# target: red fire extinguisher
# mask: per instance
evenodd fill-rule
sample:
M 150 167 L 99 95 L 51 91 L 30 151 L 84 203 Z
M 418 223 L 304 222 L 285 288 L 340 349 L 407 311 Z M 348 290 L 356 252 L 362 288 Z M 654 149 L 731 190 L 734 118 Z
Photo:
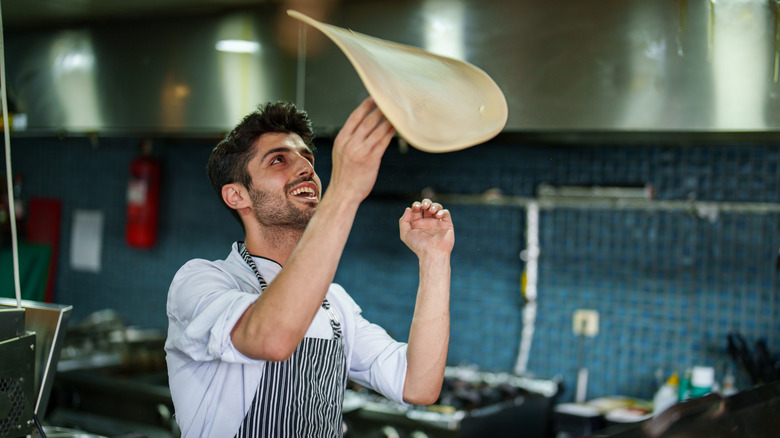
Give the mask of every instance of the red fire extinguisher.
M 127 193 L 126 243 L 131 247 L 140 248 L 151 248 L 156 244 L 157 238 L 161 168 L 160 162 L 151 155 L 151 140 L 141 140 L 141 154 L 132 161 L 130 168 L 130 176 Z

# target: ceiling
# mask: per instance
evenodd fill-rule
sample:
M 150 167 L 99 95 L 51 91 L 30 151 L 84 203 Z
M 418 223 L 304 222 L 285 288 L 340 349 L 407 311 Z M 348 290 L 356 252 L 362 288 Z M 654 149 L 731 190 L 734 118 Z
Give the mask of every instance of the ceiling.
M 117 19 L 130 19 L 150 17 L 180 16 L 190 14 L 205 14 L 220 10 L 263 4 L 282 0 L 0 0 L 2 8 L 2 26 L 13 28 L 22 27 L 45 27 Z

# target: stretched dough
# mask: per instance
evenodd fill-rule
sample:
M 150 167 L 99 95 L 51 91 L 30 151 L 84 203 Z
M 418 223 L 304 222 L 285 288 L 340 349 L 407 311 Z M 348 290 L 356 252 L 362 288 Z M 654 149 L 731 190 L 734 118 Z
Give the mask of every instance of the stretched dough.
M 342 50 L 356 70 L 365 87 L 400 136 L 415 148 L 428 152 L 448 152 L 462 149 L 482 143 L 496 136 L 506 124 L 508 113 L 506 99 L 497 84 L 482 70 L 472 64 L 430 53 L 418 48 L 391 42 L 319 22 L 297 11 L 287 10 L 288 15 L 310 25 L 325 34 Z

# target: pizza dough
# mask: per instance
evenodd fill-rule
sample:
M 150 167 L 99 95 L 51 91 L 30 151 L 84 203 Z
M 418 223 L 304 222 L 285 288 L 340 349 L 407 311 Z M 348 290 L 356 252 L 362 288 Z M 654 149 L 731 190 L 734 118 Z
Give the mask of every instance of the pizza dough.
M 289 15 L 321 31 L 341 49 L 356 70 L 365 87 L 400 136 L 417 149 L 435 153 L 455 151 L 482 143 L 496 136 L 506 124 L 508 113 L 506 99 L 498 86 L 484 71 L 468 63 L 430 53 L 418 48 L 387 41 L 319 22 L 297 11 L 287 10 Z

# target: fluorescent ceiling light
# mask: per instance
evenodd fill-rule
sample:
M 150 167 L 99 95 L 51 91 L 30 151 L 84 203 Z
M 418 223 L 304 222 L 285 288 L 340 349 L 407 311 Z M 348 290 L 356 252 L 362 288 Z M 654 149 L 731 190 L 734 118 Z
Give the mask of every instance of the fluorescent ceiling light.
M 221 40 L 216 43 L 216 50 L 224 52 L 241 53 L 258 53 L 260 49 L 260 45 L 257 41 L 240 40 Z

